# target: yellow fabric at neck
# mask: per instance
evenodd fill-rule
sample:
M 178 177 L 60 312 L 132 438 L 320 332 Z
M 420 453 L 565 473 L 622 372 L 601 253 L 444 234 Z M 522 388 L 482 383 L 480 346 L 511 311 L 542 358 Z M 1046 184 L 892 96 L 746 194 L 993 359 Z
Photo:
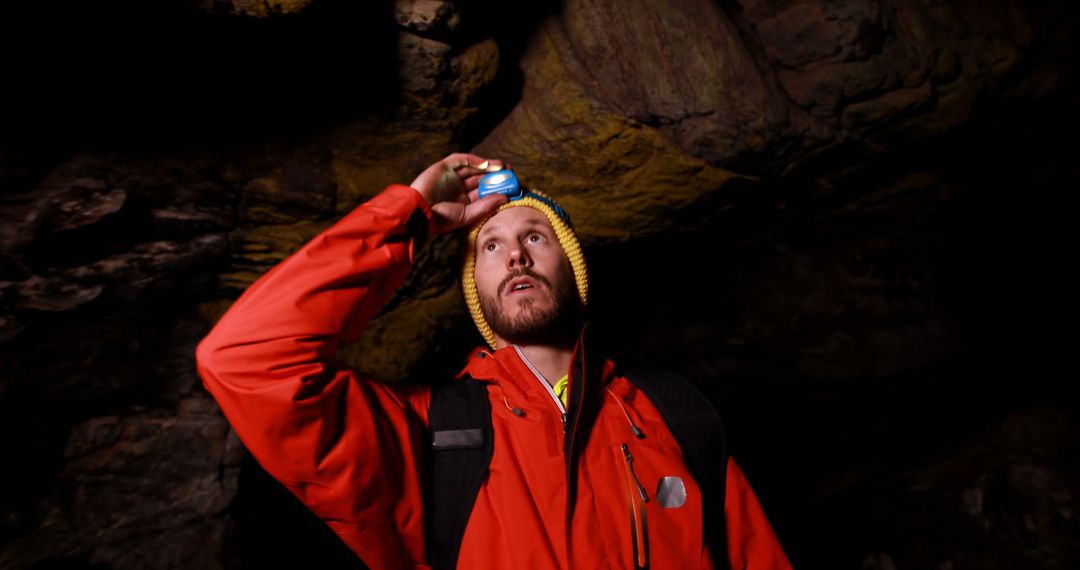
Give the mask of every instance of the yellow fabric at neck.
M 556 383 L 553 388 L 556 394 L 564 404 L 564 408 L 567 407 L 567 398 L 568 374 L 562 376 Z

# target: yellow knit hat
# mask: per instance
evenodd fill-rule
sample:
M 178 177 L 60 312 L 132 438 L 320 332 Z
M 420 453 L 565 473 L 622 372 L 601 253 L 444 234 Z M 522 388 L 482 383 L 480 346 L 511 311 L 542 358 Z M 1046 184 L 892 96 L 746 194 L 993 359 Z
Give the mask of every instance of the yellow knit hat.
M 496 343 L 495 335 L 484 317 L 475 280 L 476 241 L 482 227 L 496 214 L 509 208 L 525 206 L 533 208 L 546 215 L 570 263 L 582 306 L 587 306 L 588 292 L 588 281 L 585 260 L 579 243 L 571 225 L 569 215 L 550 197 L 536 190 L 527 190 L 522 196 L 513 198 L 479 221 L 469 230 L 462 271 L 462 286 L 466 304 L 475 323 L 488 345 L 494 350 Z

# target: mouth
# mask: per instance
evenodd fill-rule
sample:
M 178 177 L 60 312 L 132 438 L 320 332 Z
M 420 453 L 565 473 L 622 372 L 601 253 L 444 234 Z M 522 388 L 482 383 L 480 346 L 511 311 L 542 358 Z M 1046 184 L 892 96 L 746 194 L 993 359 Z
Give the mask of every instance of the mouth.
M 526 294 L 537 291 L 539 285 L 535 280 L 525 277 L 513 279 L 505 288 L 504 296 L 508 297 Z

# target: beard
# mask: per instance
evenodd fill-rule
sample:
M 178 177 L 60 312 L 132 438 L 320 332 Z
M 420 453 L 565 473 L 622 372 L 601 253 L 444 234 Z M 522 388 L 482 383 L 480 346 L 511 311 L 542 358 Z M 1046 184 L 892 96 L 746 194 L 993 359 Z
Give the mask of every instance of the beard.
M 552 293 L 551 306 L 545 309 L 538 306 L 538 299 L 531 295 L 511 301 L 517 304 L 520 310 L 514 318 L 506 315 L 497 293 L 493 296 L 481 295 L 481 306 L 483 314 L 493 332 L 509 343 L 521 345 L 556 345 L 575 341 L 582 322 L 583 308 L 571 276 L 555 285 L 542 276 L 527 269 L 508 276 L 497 290 L 502 291 L 510 280 L 522 276 L 528 276 L 542 284 Z

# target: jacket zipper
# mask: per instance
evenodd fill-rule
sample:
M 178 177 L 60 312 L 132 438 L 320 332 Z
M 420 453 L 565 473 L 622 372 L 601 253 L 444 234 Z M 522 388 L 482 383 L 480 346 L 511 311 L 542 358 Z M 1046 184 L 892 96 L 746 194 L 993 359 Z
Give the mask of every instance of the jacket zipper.
M 553 388 L 543 376 L 536 369 L 517 345 L 513 345 L 520 358 L 534 374 L 537 380 L 543 385 L 547 392 L 554 402 L 560 412 L 564 437 L 566 432 L 567 413 L 563 403 L 555 393 Z
M 649 560 L 647 526 L 647 522 L 645 505 L 649 500 L 644 488 L 633 469 L 633 457 L 626 443 L 622 443 L 621 447 L 625 461 L 627 477 L 627 486 L 629 497 L 629 513 L 630 517 L 634 567 L 635 570 L 647 570 L 649 566 Z

